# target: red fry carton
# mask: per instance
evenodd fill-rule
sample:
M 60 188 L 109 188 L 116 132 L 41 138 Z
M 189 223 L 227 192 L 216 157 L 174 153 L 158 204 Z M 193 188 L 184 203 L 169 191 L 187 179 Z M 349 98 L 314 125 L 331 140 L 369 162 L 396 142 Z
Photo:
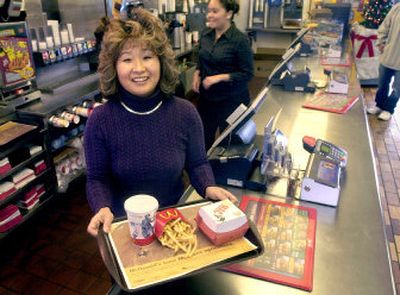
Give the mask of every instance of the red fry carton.
M 220 245 L 242 237 L 245 234 L 249 227 L 247 216 L 237 207 L 230 201 L 227 199 L 204 206 L 200 208 L 195 219 L 199 228 L 211 241 L 215 245 Z
M 180 218 L 184 221 L 188 223 L 185 219 L 184 217 L 178 209 L 174 208 L 170 208 L 157 212 L 156 216 L 155 229 L 155 234 L 158 239 L 162 234 L 163 234 L 165 225 L 170 221 Z

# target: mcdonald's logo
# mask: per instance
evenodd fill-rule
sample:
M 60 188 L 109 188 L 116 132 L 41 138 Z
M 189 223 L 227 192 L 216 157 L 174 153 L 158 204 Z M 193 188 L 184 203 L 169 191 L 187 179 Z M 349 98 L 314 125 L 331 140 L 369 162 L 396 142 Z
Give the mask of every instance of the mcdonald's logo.
M 179 212 L 175 209 L 170 209 L 163 211 L 159 213 L 159 216 L 163 219 L 167 220 L 171 219 L 175 219 L 179 217 L 180 216 Z

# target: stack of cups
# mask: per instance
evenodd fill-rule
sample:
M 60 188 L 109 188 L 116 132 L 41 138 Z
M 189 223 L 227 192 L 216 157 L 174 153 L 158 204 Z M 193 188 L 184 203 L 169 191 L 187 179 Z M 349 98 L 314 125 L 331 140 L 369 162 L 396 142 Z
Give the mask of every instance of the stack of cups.
M 129 225 L 130 234 L 132 239 L 133 243 L 140 246 L 145 246 L 151 244 L 155 239 L 154 229 L 155 225 L 156 213 L 158 209 L 159 205 L 157 199 L 149 195 L 141 194 L 139 195 L 135 195 L 127 199 L 124 203 L 124 208 L 126 212 Z

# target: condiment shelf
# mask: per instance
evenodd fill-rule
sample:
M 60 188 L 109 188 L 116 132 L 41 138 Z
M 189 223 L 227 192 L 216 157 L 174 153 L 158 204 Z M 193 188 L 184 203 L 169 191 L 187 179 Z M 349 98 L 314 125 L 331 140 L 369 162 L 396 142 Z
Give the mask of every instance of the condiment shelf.
M 96 40 L 86 40 L 86 41 L 64 45 L 38 51 L 33 53 L 35 65 L 40 67 L 49 65 L 66 60 L 93 52 L 96 50 Z
M 70 144 L 75 140 L 73 139 L 78 138 L 82 136 L 83 136 L 84 132 L 82 131 L 80 132 L 66 141 L 63 145 L 57 148 L 51 150 L 52 155 L 56 155 L 62 151 L 66 148 L 70 146 Z

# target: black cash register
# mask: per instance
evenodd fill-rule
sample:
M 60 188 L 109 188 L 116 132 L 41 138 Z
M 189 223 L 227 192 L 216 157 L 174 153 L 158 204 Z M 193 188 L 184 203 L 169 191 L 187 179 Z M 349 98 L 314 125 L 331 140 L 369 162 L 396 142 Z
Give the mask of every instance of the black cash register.
M 291 60 L 296 54 L 300 52 L 301 47 L 301 43 L 297 43 L 294 47 L 290 47 L 283 56 L 281 61 L 275 68 L 270 75 L 268 79 L 268 84 L 271 84 L 275 86 L 283 86 L 283 89 L 289 91 L 297 91 L 311 93 L 315 92 L 316 88 L 315 84 L 311 80 L 311 74 L 310 70 L 306 67 L 302 70 L 294 71 L 292 65 Z
M 258 95 L 251 105 L 247 108 L 242 107 L 242 112 L 235 111 L 237 117 L 220 135 L 209 150 L 207 155 L 213 170 L 215 178 L 217 183 L 223 185 L 227 185 L 257 190 L 266 190 L 266 182 L 264 177 L 261 173 L 259 168 L 261 163 L 261 154 L 254 144 L 254 140 L 256 135 L 256 125 L 251 119 L 258 109 L 262 104 L 267 96 L 268 89 L 266 86 Z
M 304 57 L 311 55 L 313 53 L 313 49 L 312 49 L 310 44 L 305 42 L 304 43 L 303 37 L 309 32 L 310 28 L 311 27 L 304 27 L 306 28 L 302 28 L 299 32 L 298 31 L 296 37 L 287 48 L 287 52 L 290 48 L 294 48 L 299 42 L 301 44 L 300 49 L 296 54 L 296 55 Z

